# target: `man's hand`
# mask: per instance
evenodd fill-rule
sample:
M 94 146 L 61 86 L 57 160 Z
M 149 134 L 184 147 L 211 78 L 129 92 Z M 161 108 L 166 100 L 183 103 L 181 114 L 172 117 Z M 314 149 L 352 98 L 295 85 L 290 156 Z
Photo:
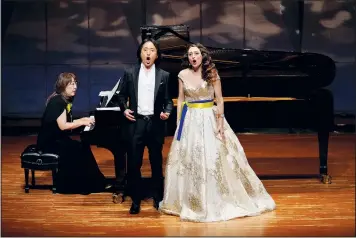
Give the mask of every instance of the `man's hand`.
M 129 120 L 132 121 L 136 121 L 134 116 L 130 114 L 134 113 L 132 110 L 128 109 L 127 108 L 124 112 L 125 117 Z
M 167 120 L 169 117 L 170 113 L 166 113 L 162 112 L 160 114 L 160 119 L 165 120 Z

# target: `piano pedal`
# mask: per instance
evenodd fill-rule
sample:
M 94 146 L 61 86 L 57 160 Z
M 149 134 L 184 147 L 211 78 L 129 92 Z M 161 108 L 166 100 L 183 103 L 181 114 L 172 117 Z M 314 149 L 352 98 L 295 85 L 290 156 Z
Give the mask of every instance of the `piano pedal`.
M 321 177 L 321 182 L 325 184 L 331 184 L 332 182 L 332 177 L 331 176 L 326 174 L 322 174 Z

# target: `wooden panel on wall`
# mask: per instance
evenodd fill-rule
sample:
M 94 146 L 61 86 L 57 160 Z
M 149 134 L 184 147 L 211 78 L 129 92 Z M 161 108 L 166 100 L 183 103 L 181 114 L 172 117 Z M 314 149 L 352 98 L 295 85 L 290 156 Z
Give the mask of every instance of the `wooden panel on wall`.
M 207 0 L 202 2 L 202 43 L 208 46 L 231 48 L 243 48 L 243 1 L 239 0 L 215 1 L 217 0 Z
M 2 116 L 29 117 L 37 117 L 41 115 L 44 108 L 46 95 L 45 93 L 46 87 L 45 66 L 23 66 L 3 66 L 2 69 L 1 87 L 2 109 Z
M 355 1 L 344 0 L 336 1 L 326 1 L 328 0 L 312 1 L 309 0 L 305 2 L 304 9 L 304 18 L 303 47 L 303 51 L 317 52 L 328 56 L 338 62 L 355 62 L 356 52 L 356 16 Z
M 14 10 L 4 38 L 4 42 L 2 42 L 2 64 L 43 64 L 45 61 L 46 40 L 45 21 L 45 2 L 22 2 L 20 3 L 14 3 Z
M 87 1 L 48 1 L 48 33 L 47 37 L 48 43 L 47 59 L 49 64 L 88 64 L 88 59 L 89 48 L 88 43 L 88 16 Z
M 85 113 L 97 103 L 99 91 L 112 89 L 125 66 L 136 62 L 136 51 L 140 38 L 140 27 L 143 23 L 160 25 L 179 24 L 186 24 L 190 26 L 191 41 L 199 41 L 208 46 L 231 48 L 243 48 L 245 39 L 246 47 L 262 50 L 292 50 L 299 47 L 299 40 L 303 41 L 301 47 L 303 51 L 317 52 L 329 56 L 337 62 L 337 72 L 336 79 L 330 87 L 334 94 L 336 112 L 355 110 L 355 96 L 356 18 L 356 11 L 353 5 L 354 1 L 344 0 L 334 1 L 320 0 L 316 1 L 306 0 L 303 9 L 304 15 L 303 19 L 299 19 L 298 1 L 282 0 L 253 1 L 247 0 L 226 0 L 222 1 L 210 0 L 131 0 L 99 1 L 92 0 L 88 1 L 14 1 L 14 10 L 3 40 L 2 55 L 3 70 L 2 79 L 2 109 L 3 115 L 41 116 L 45 99 L 52 90 L 54 82 L 59 72 L 72 71 L 78 74 L 80 83 L 75 105 L 76 112 Z M 302 39 L 293 33 L 304 18 Z
M 200 0 L 170 0 L 166 1 L 154 0 L 147 1 L 147 16 L 146 20 L 148 25 L 175 25 L 184 24 L 189 26 L 190 30 L 190 37 L 191 41 L 196 42 L 200 41 Z
M 141 0 L 132 0 L 130 1 L 90 1 L 89 21 L 90 25 L 90 58 L 91 64 L 114 64 L 131 63 L 136 62 L 136 51 L 138 46 L 139 30 L 143 17 L 141 5 Z
M 334 80 L 332 84 L 328 88 L 333 92 L 334 100 L 334 108 L 336 112 L 346 112 L 350 113 L 352 112 L 356 114 L 356 63 L 336 63 L 336 75 Z
M 245 32 L 246 48 L 261 50 L 274 50 L 289 51 L 298 50 L 300 47 L 300 33 L 298 28 L 299 14 L 298 1 L 274 0 L 267 0 L 265 1 L 246 1 L 245 4 Z

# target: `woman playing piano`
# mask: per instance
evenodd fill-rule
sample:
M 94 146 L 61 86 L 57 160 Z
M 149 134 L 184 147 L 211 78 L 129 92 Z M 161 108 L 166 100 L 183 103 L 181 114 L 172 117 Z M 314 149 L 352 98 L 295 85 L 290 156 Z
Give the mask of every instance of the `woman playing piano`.
M 42 117 L 41 126 L 37 139 L 37 145 L 38 149 L 44 152 L 54 152 L 59 154 L 60 158 L 57 179 L 57 191 L 60 193 L 74 193 L 87 194 L 93 192 L 97 192 L 104 191 L 105 187 L 108 187 L 104 176 L 101 172 L 91 151 L 90 146 L 80 141 L 71 139 L 69 133 L 73 129 L 83 126 L 89 126 L 95 123 L 93 119 L 86 117 L 81 118 L 76 120 L 72 120 L 72 104 L 77 88 L 77 83 L 76 76 L 72 73 L 61 73 L 58 78 L 55 84 L 55 92 L 47 99 L 45 111 Z
M 168 156 L 165 178 L 164 198 L 160 205 L 161 212 L 178 216 L 183 220 L 202 222 L 222 221 L 239 217 L 254 216 L 266 211 L 271 211 L 275 209 L 275 202 L 265 189 L 263 185 L 248 163 L 244 150 L 235 134 L 224 117 L 224 109 L 220 78 L 207 49 L 202 44 L 194 44 L 189 47 L 184 57 L 183 65 L 184 69 L 178 74 L 179 82 L 179 90 L 177 110 L 177 129 Z M 214 106 L 214 96 L 218 105 Z

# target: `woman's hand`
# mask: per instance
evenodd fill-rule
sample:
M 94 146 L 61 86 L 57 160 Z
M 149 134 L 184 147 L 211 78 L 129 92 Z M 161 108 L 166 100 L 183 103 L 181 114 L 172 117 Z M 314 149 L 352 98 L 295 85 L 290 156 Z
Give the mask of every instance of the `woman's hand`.
M 225 141 L 224 127 L 223 124 L 223 118 L 219 118 L 218 120 L 217 133 L 218 134 L 220 135 L 223 141 Z
M 79 119 L 78 118 L 78 122 L 83 126 L 91 126 L 95 124 L 95 119 L 93 118 L 88 117 L 84 117 Z

